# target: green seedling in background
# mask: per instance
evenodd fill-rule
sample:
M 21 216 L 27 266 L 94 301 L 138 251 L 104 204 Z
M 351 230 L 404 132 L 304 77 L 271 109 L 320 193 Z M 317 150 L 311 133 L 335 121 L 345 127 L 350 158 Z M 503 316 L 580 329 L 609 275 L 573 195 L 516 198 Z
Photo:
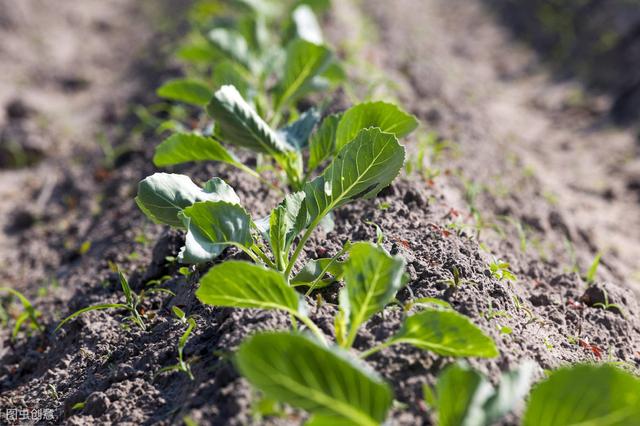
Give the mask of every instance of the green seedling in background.
M 23 324 L 28 324 L 28 334 L 31 331 L 37 331 L 40 333 L 44 333 L 44 326 L 38 321 L 41 316 L 41 312 L 35 309 L 32 304 L 23 294 L 16 290 L 8 287 L 0 287 L 0 292 L 5 292 L 17 298 L 20 302 L 23 308 L 23 312 L 16 318 L 16 322 L 12 330 L 11 337 L 15 340 Z M 6 320 L 8 323 L 8 314 Z
M 178 362 L 177 364 L 162 368 L 156 375 L 178 371 L 186 374 L 191 380 L 195 380 L 192 372 L 190 363 L 184 359 L 183 352 L 188 339 L 196 326 L 195 318 L 191 317 L 186 317 L 185 313 L 181 309 L 174 305 L 171 309 L 181 323 L 187 325 L 187 327 L 181 336 L 178 343 Z
M 517 277 L 510 269 L 510 264 L 501 260 L 497 259 L 489 264 L 489 269 L 492 276 L 500 281 L 504 280 L 509 282 L 513 282 L 517 281 Z
M 600 262 L 602 254 L 601 253 L 597 253 L 588 270 L 586 274 L 586 280 L 588 284 L 594 284 L 597 277 L 597 272 Z
M 123 273 L 118 272 L 121 287 L 125 296 L 125 303 L 99 304 L 80 309 L 64 319 L 59 323 L 54 332 L 56 332 L 65 324 L 71 320 L 87 312 L 98 310 L 121 309 L 126 311 L 130 314 L 124 319 L 134 323 L 143 330 L 147 330 L 142 317 L 138 311 L 138 307 L 140 302 L 140 297 L 136 294 L 132 292 L 127 280 Z

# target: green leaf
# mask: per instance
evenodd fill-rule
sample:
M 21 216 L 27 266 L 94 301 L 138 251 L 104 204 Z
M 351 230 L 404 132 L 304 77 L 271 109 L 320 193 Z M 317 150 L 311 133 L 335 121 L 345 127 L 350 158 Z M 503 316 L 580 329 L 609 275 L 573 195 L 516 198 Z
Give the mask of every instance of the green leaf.
M 204 107 L 209 101 L 212 95 L 212 91 L 207 84 L 191 79 L 174 79 L 163 84 L 157 91 L 157 95 L 163 98 L 182 102 L 201 107 Z
M 123 273 L 119 271 L 118 273 L 119 279 L 120 284 L 126 299 L 127 303 L 132 304 L 133 300 L 132 292 L 127 279 L 126 277 Z
M 281 139 L 276 133 L 246 102 L 234 86 L 226 85 L 217 90 L 207 107 L 208 114 L 216 120 L 216 130 L 226 142 L 258 152 L 266 153 L 276 157 L 288 151 L 293 151 L 294 148 Z
M 598 267 L 599 267 L 600 262 L 602 254 L 601 253 L 597 253 L 593 261 L 588 270 L 586 275 L 586 279 L 587 283 L 591 283 L 595 282 Z
M 309 91 L 312 80 L 326 69 L 332 60 L 332 53 L 328 48 L 322 45 L 318 45 L 301 39 L 296 39 L 287 45 L 287 49 L 284 73 L 276 91 L 275 110 L 278 111 L 287 106 L 293 103 Z
M 438 417 L 438 424 L 442 426 L 478 426 L 485 425 L 487 420 L 482 406 L 492 394 L 493 390 L 491 383 L 479 373 L 466 366 L 454 364 L 446 368 L 439 376 L 436 386 L 436 405 Z
M 219 178 L 213 178 L 207 182 L 203 189 L 194 183 L 188 176 L 179 174 L 156 173 L 141 181 L 138 186 L 138 193 L 135 200 L 140 209 L 152 220 L 157 223 L 161 223 L 180 228 L 185 228 L 184 224 L 178 215 L 183 209 L 198 201 L 226 201 L 232 203 L 239 203 L 239 199 L 232 188 Z
M 249 82 L 249 76 L 246 75 L 247 72 L 235 63 L 228 60 L 224 60 L 215 63 L 212 75 L 212 82 L 215 89 L 225 85 L 231 85 L 235 87 L 244 99 L 249 99 L 253 98 L 254 90 Z M 211 97 L 209 97 L 208 102 Z
M 500 355 L 493 340 L 486 335 L 465 316 L 453 311 L 433 310 L 426 310 L 408 317 L 399 332 L 388 341 L 387 345 L 403 343 L 407 343 L 424 350 L 428 350 L 443 356 L 466 357 L 494 357 Z
M 315 133 L 311 137 L 309 145 L 309 158 L 307 168 L 308 172 L 315 170 L 323 162 L 333 155 L 335 151 L 335 140 L 337 128 L 342 116 L 341 114 L 334 114 L 326 117 L 322 122 Z
M 464 363 L 455 364 L 448 367 L 440 374 L 436 387 L 437 397 L 435 403 L 438 414 L 438 424 L 442 426 L 488 426 L 493 424 L 506 414 L 515 408 L 517 404 L 523 400 L 528 392 L 535 364 L 526 362 L 515 370 L 502 375 L 499 386 L 496 390 L 483 375 L 473 370 Z
M 323 44 L 323 36 L 317 19 L 312 9 L 307 5 L 303 4 L 295 8 L 291 15 L 295 28 L 296 33 L 299 38 L 315 44 Z
M 56 332 L 66 323 L 82 314 L 90 311 L 110 309 L 129 309 L 128 305 L 122 304 L 117 303 L 115 304 L 100 304 L 87 307 L 81 309 L 75 312 L 61 321 L 55 329 L 54 332 Z
M 289 125 L 278 130 L 280 137 L 287 141 L 288 144 L 299 150 L 301 150 L 308 145 L 309 138 L 315 126 L 320 119 L 320 114 L 314 107 L 305 112 L 294 122 Z
M 392 133 L 398 138 L 402 138 L 415 130 L 418 125 L 417 119 L 413 116 L 403 111 L 394 104 L 379 101 L 373 102 L 362 103 L 352 107 L 344 113 L 336 132 L 336 150 L 338 151 L 352 140 L 363 129 L 373 127 L 379 128 L 386 133 Z
M 200 286 L 196 293 L 197 298 L 203 303 L 208 305 L 242 308 L 279 309 L 290 312 L 298 312 L 301 303 L 299 295 L 293 288 L 288 286 L 284 277 L 281 273 L 255 264 L 239 261 L 227 261 L 211 268 L 207 274 L 201 279 Z
M 250 52 L 246 39 L 239 32 L 225 28 L 217 28 L 212 30 L 208 34 L 208 39 L 217 50 L 226 57 L 240 64 L 249 70 L 253 70 L 256 64 Z
M 523 426 L 561 426 L 577 425 L 586 426 L 630 426 L 637 425 L 640 418 L 640 379 L 615 367 L 608 365 L 597 366 L 584 364 L 553 371 L 547 379 L 535 386 L 530 395 L 528 404 L 524 415 Z
M 261 53 L 268 49 L 270 37 L 265 17 L 260 15 L 254 16 L 247 15 L 240 18 L 237 22 L 237 28 L 249 45 L 250 50 Z
M 198 38 L 194 40 L 189 40 L 181 46 L 176 54 L 177 58 L 183 61 L 195 64 L 210 64 L 218 55 L 218 51 L 210 45 L 210 43 L 203 38 Z
M 349 253 L 349 257 L 344 266 L 343 271 L 345 286 L 343 290 L 347 296 L 340 296 L 340 306 L 348 315 L 349 321 L 350 335 L 353 339 L 358 328 L 372 316 L 383 309 L 395 296 L 398 290 L 404 286 L 403 274 L 405 267 L 405 260 L 398 256 L 391 256 L 382 248 L 367 242 L 359 242 L 352 245 Z
M 327 348 L 305 336 L 280 332 L 257 334 L 247 340 L 240 346 L 235 359 L 238 369 L 251 383 L 268 397 L 306 410 L 316 416 L 335 418 L 339 420 L 337 424 L 344 424 L 347 420 L 356 425 L 370 426 L 379 425 L 385 420 L 392 401 L 392 393 L 390 387 L 363 364 L 355 360 L 347 353 L 336 348 Z
M 293 240 L 301 230 L 297 225 L 297 218 L 304 199 L 304 192 L 297 192 L 286 196 L 284 201 L 273 210 L 270 217 L 269 228 L 269 241 L 274 255 L 278 256 L 287 254 Z
M 185 346 L 187 342 L 187 341 L 191 334 L 193 330 L 196 326 L 196 322 L 193 318 L 189 318 L 187 321 L 188 325 L 187 328 L 179 339 L 178 346 L 181 351 Z
M 175 306 L 172 306 L 172 310 L 174 314 L 177 318 L 181 319 L 181 320 L 185 318 L 186 315 L 184 311 L 177 306 L 173 305 Z
M 182 215 L 188 230 L 185 240 L 185 245 L 179 255 L 179 260 L 183 263 L 200 263 L 214 259 L 228 246 L 233 245 L 244 247 L 250 247 L 253 243 L 251 232 L 251 219 L 248 213 L 238 204 L 229 203 L 224 201 L 205 201 L 195 203 L 191 206 L 184 209 Z
M 354 140 L 343 148 L 321 175 L 304 185 L 305 198 L 304 211 L 306 223 L 318 221 L 332 210 L 356 199 L 374 197 L 380 190 L 389 185 L 398 174 L 403 164 L 405 156 L 405 150 L 394 135 L 382 132 L 378 129 L 363 129 Z
M 324 274 L 330 274 L 335 278 L 330 281 L 338 280 L 342 276 L 344 268 L 344 262 L 330 258 L 322 258 L 308 261 L 298 273 L 291 279 L 291 285 L 298 286 L 308 285 Z M 320 284 L 318 288 L 323 287 Z
M 161 143 L 156 147 L 153 159 L 155 165 L 161 167 L 195 161 L 220 161 L 237 166 L 241 163 L 218 142 L 212 138 L 192 133 L 175 133 Z

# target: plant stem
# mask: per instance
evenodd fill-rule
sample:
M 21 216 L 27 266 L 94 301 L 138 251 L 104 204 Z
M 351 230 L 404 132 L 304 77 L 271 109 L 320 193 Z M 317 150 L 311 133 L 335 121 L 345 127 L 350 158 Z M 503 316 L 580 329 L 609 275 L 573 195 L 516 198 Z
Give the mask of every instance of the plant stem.
M 322 215 L 317 217 L 309 226 L 299 241 L 293 254 L 289 261 L 289 262 L 285 271 L 285 276 L 288 280 L 291 273 L 292 269 L 300 254 L 304 246 L 314 230 L 324 215 Z
M 360 358 L 364 359 L 377 352 L 381 350 L 394 344 L 395 342 L 392 340 L 387 340 L 387 341 L 380 344 L 368 350 L 363 352 L 360 354 Z
M 243 245 L 239 244 L 232 244 L 234 245 L 240 249 L 250 257 L 254 262 L 258 264 L 260 263 L 264 263 L 255 253 Z
M 351 325 L 347 338 L 344 343 L 343 347 L 346 348 L 350 348 L 353 344 L 357 336 L 357 332 L 360 324 L 355 324 L 357 325 Z
M 271 268 L 276 268 L 276 267 L 272 261 L 266 255 L 260 248 L 260 247 L 254 244 L 251 248 L 253 252 L 257 254 L 264 263 Z
M 298 313 L 293 314 L 316 336 L 323 345 L 329 346 L 323 333 L 308 316 L 302 315 Z
M 334 264 L 338 257 L 344 254 L 348 247 L 346 244 L 336 255 L 332 257 L 331 261 L 326 265 L 316 279 L 310 284 L 309 288 L 305 294 L 305 296 L 309 296 L 316 287 L 318 283 L 326 273 L 333 264 Z

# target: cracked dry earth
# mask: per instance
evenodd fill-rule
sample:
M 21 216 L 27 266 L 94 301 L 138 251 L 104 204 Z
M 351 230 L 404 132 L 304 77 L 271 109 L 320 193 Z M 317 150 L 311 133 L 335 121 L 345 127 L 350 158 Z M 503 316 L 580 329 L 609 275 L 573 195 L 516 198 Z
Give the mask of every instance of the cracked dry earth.
M 607 98 L 588 96 L 580 106 L 570 101 L 578 82 L 554 83 L 533 53 L 513 41 L 480 2 L 456 0 L 370 0 L 362 9 L 352 2 L 336 2 L 327 22 L 328 38 L 343 52 L 360 39 L 358 57 L 373 65 L 391 83 L 401 103 L 422 120 L 421 134 L 432 131 L 450 142 L 437 158 L 431 152 L 428 167 L 441 173 L 425 178 L 418 172 L 402 177 L 375 199 L 343 207 L 335 215 L 336 228 L 330 233 L 316 232 L 303 256 L 309 258 L 335 254 L 346 240 L 375 240 L 374 221 L 385 232 L 384 247 L 407 258 L 410 283 L 398 296 L 400 300 L 426 296 L 446 300 L 495 339 L 502 355 L 492 360 L 470 360 L 471 365 L 492 377 L 530 358 L 543 370 L 578 361 L 621 361 L 631 368 L 640 368 L 640 332 L 637 259 L 640 252 L 640 202 L 629 183 L 638 171 L 633 131 L 612 127 L 605 116 Z M 164 257 L 176 255 L 184 236 L 148 223 L 132 202 L 138 180 L 154 171 L 150 159 L 158 137 L 151 131 L 136 134 L 139 141 L 104 174 L 94 144 L 96 132 L 124 122 L 124 130 L 110 136 L 119 144 L 127 143 L 135 124 L 128 105 L 134 102 L 151 105 L 153 88 L 175 71 L 166 50 L 156 47 L 176 37 L 156 20 L 162 11 L 139 7 L 137 1 L 108 1 L 114 22 L 123 32 L 94 49 L 120 52 L 116 70 L 99 66 L 106 82 L 90 83 L 92 108 L 110 108 L 116 116 L 86 113 L 86 132 L 67 138 L 52 125 L 44 127 L 54 145 L 77 138 L 88 145 L 71 156 L 46 147 L 44 160 L 29 168 L 2 172 L 2 190 L 19 194 L 2 198 L 2 211 L 14 211 L 20 204 L 41 201 L 45 213 L 27 212 L 38 220 L 3 229 L 3 281 L 26 292 L 43 312 L 47 337 L 20 338 L 12 344 L 7 329 L 0 332 L 0 405 L 53 409 L 56 424 L 180 424 L 185 415 L 202 425 L 239 425 L 253 422 L 252 406 L 256 395 L 234 369 L 229 358 L 242 339 L 256 330 L 286 328 L 289 318 L 278 313 L 204 307 L 193 298 L 198 279 L 208 266 L 185 278 Z M 383 350 L 368 360 L 393 385 L 397 399 L 407 408 L 391 412 L 391 425 L 433 424 L 434 418 L 421 402 L 423 383 L 433 384 L 440 370 L 452 360 L 400 345 Z M 120 329 L 118 317 L 102 311 L 86 314 L 55 335 L 51 332 L 60 318 L 86 305 L 120 300 L 117 280 L 108 263 L 115 262 L 126 271 L 135 290 L 141 290 L 147 281 L 170 275 L 167 285 L 177 296 L 155 294 L 144 301 L 150 327 L 146 332 Z M 206 164 L 175 169 L 201 181 L 219 175 L 233 186 L 256 218 L 264 214 L 278 202 L 277 195 L 260 188 L 256 181 L 219 164 Z M 154 376 L 159 369 L 174 362 L 176 342 L 183 330 L 170 316 L 174 305 L 197 317 L 198 327 L 184 350 L 193 363 L 194 382 L 182 375 Z M 397 308 L 390 307 L 370 321 L 355 343 L 357 349 L 366 348 L 395 332 L 401 320 Z M 81 6 L 69 4 L 63 9 L 40 9 L 36 16 L 76 16 L 80 23 L 102 14 L 102 2 L 88 1 Z M 327 303 L 310 314 L 330 336 L 338 286 L 322 291 Z M 493 277 L 487 265 L 496 257 L 508 261 L 519 280 L 511 284 Z M 603 253 L 595 284 L 589 288 L 582 277 L 597 252 Z M 291 410 L 284 418 L 262 419 L 267 424 L 300 424 L 305 415 Z M 46 118 L 46 100 L 40 105 L 27 85 L 21 96 Z M 594 307 L 605 292 L 623 312 Z M 49 197 L 41 196 L 46 185 L 41 168 L 49 166 L 54 179 Z M 137 51 L 153 51 L 153 67 L 140 68 Z M 63 104 L 85 110 L 86 105 L 69 93 L 60 95 Z M 18 192 L 12 180 L 38 176 L 42 179 Z M 84 25 L 65 25 L 68 38 L 84 37 Z M 464 282 L 458 289 L 446 285 L 456 267 Z M 416 156 L 422 140 L 420 134 L 407 142 L 409 152 Z M 27 62 L 12 65 L 17 76 L 34 67 Z M 33 21 L 8 17 L 16 28 L 30 27 Z M 12 83 L 2 87 L 2 100 L 11 98 Z M 364 81 L 362 69 L 350 68 L 356 82 Z M 121 96 L 116 89 L 125 80 L 133 86 Z M 517 424 L 518 410 L 503 421 Z M 77 47 L 70 55 L 92 56 Z M 87 251 L 77 249 L 86 241 L 92 242 Z M 83 409 L 72 409 L 77 402 L 87 402 Z M 125 24 L 138 22 L 136 33 Z M 225 258 L 240 256 L 229 249 Z M 5 117 L 4 128 L 13 124 Z

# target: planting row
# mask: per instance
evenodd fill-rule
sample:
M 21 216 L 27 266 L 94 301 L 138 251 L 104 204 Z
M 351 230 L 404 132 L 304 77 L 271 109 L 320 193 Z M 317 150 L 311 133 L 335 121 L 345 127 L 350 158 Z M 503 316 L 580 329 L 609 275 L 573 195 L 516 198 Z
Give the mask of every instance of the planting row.
M 233 360 L 237 370 L 266 397 L 308 411 L 308 425 L 343 424 L 374 425 L 383 423 L 391 410 L 402 410 L 389 383 L 365 363 L 366 358 L 393 345 L 408 345 L 446 357 L 499 357 L 495 342 L 470 320 L 440 299 L 416 298 L 402 304 L 395 294 L 410 283 L 403 257 L 390 254 L 380 242 L 349 241 L 332 257 L 305 260 L 304 249 L 314 231 L 333 229 L 334 211 L 349 203 L 372 198 L 394 181 L 404 168 L 406 152 L 400 141 L 419 128 L 417 119 L 394 104 L 381 101 L 362 101 L 339 113 L 332 110 L 336 89 L 349 83 L 342 65 L 324 39 L 317 16 L 327 10 L 329 1 L 254 1 L 198 2 L 191 13 L 192 33 L 179 53 L 190 76 L 167 82 L 158 91 L 159 96 L 201 109 L 194 124 L 170 117 L 161 127 L 175 132 L 156 147 L 153 162 L 160 168 L 192 162 L 220 161 L 254 177 L 257 184 L 281 194 L 282 200 L 265 217 L 255 217 L 228 183 L 216 176 L 198 186 L 188 175 L 156 172 L 139 183 L 136 203 L 151 221 L 184 231 L 185 241 L 177 260 L 192 269 L 204 270 L 196 295 L 200 302 L 210 306 L 284 311 L 290 318 L 290 329 L 252 334 L 239 346 Z M 424 402 L 437 413 L 439 425 L 484 425 L 496 422 L 528 398 L 523 418 L 524 425 L 631 424 L 640 416 L 640 380 L 613 366 L 580 365 L 552 372 L 529 393 L 537 366 L 530 361 L 503 375 L 496 385 L 461 361 L 442 370 L 434 388 L 424 385 Z M 392 337 L 362 351 L 353 347 L 365 322 L 389 309 L 400 309 L 404 321 Z M 79 315 L 95 309 L 118 309 L 128 312 L 127 320 L 144 330 L 148 324 L 137 308 L 141 297 L 132 291 L 124 274 L 119 276 L 126 303 L 95 305 L 77 311 L 59 323 L 58 329 Z M 197 322 L 176 307 L 173 311 L 186 328 L 178 344 L 177 363 L 157 373 L 181 372 L 194 379 L 190 365 L 182 353 Z M 315 323 L 314 313 L 323 299 L 315 297 L 320 289 L 339 288 L 332 327 Z M 24 322 L 43 330 L 33 305 L 13 290 L 26 308 L 14 335 Z M 255 161 L 247 162 L 237 149 L 250 152 Z

